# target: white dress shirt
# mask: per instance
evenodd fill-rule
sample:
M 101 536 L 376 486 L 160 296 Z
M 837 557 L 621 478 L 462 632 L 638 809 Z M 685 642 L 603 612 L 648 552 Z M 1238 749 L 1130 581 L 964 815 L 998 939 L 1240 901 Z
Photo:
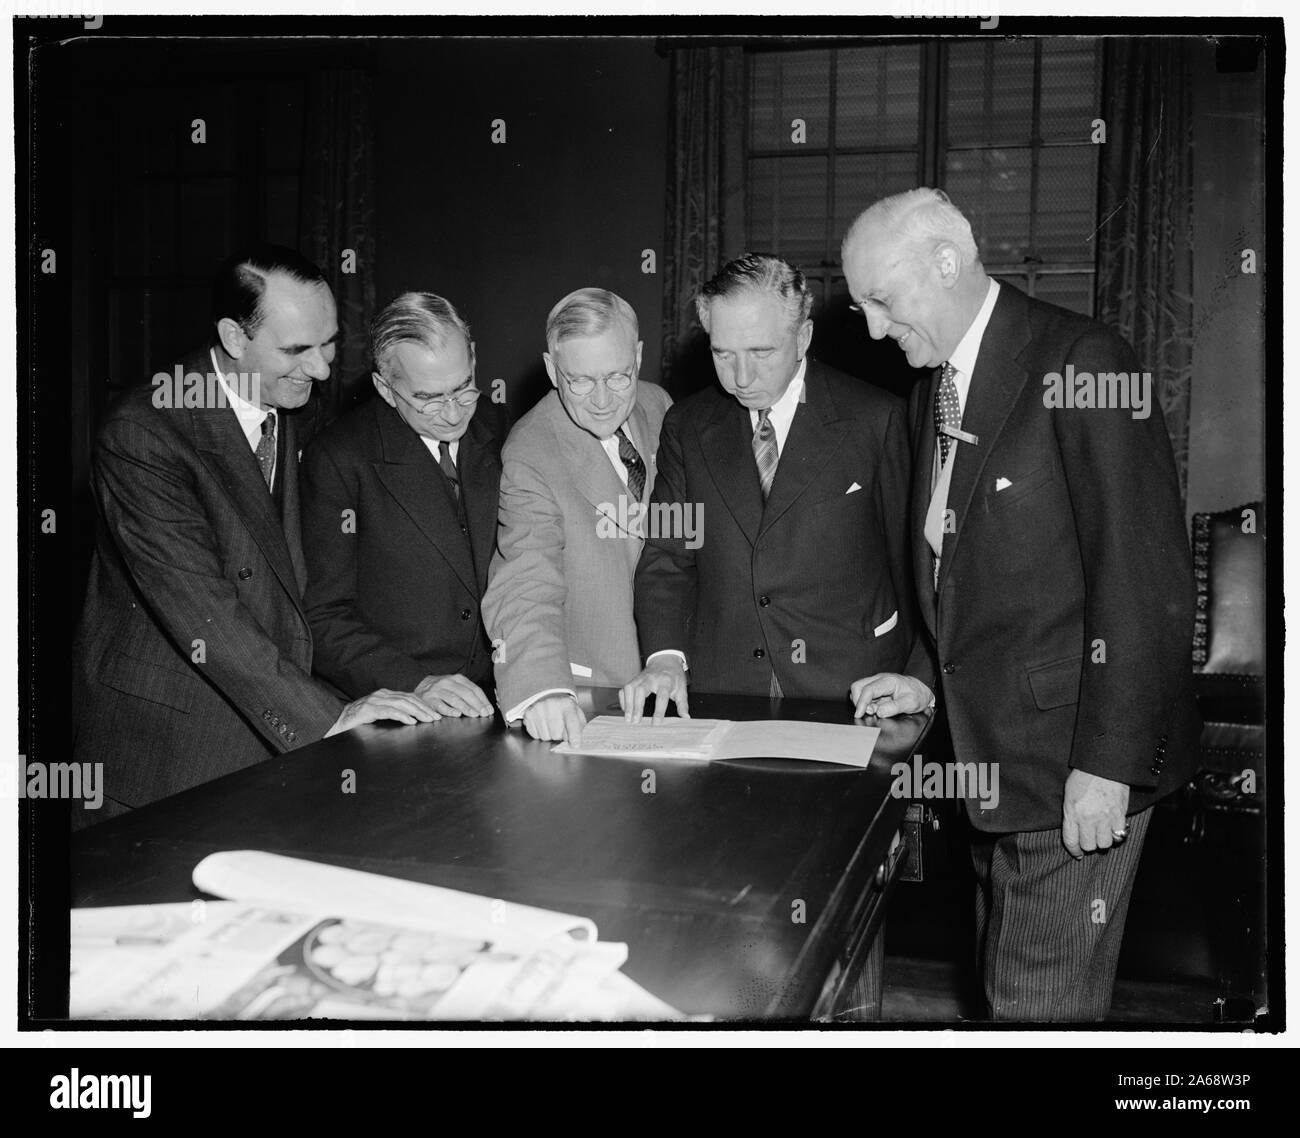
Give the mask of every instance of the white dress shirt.
M 440 463 L 439 440 L 420 434 L 419 437 L 436 462 Z M 458 457 L 459 439 L 449 442 L 449 452 L 452 462 L 458 466 Z
M 210 348 L 210 357 L 214 372 L 229 404 L 234 411 L 251 449 L 255 455 L 262 436 L 262 424 L 270 412 L 251 403 L 239 396 L 227 380 L 218 362 L 214 348 Z M 274 482 L 277 472 L 275 468 L 275 457 L 273 457 L 272 477 L 270 485 L 274 487 Z M 274 430 L 279 431 L 278 420 Z

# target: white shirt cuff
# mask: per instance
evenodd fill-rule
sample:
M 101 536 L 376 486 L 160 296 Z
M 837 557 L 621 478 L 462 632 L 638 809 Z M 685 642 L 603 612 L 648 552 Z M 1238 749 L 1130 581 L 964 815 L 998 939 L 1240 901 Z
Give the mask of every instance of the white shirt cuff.
M 526 710 L 539 700 L 547 696 L 564 694 L 577 699 L 577 693 L 572 689 L 556 688 L 541 691 L 526 699 L 504 713 L 505 721 L 510 722 L 521 720 Z
M 660 650 L 650 655 L 646 660 L 646 666 L 649 666 L 650 662 L 658 656 L 665 655 L 672 655 L 678 658 L 681 662 L 684 670 L 690 670 L 685 655 L 680 650 L 666 649 Z

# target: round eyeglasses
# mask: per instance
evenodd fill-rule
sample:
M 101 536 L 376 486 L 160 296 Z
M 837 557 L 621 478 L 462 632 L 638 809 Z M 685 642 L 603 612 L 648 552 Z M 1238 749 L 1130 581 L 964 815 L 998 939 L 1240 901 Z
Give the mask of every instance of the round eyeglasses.
M 585 396 L 594 391 L 598 383 L 604 383 L 610 392 L 620 392 L 629 388 L 636 376 L 636 369 L 614 373 L 601 377 L 595 378 L 583 376 L 570 377 L 556 365 L 555 370 L 574 396 Z
M 392 394 L 402 401 L 418 415 L 428 417 L 445 414 L 453 404 L 463 409 L 473 408 L 482 393 L 474 384 L 474 379 L 472 375 L 465 382 L 471 386 L 462 388 L 449 396 L 438 396 L 416 403 L 402 395 L 391 383 L 376 373 L 376 378 L 388 388 Z

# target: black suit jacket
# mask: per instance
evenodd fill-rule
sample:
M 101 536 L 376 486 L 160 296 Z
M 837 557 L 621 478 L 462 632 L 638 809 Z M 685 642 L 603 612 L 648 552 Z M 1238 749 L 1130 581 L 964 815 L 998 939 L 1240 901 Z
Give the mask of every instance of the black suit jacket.
M 763 501 L 753 452 L 750 413 L 722 389 L 713 387 L 669 408 L 661 431 L 653 505 L 677 502 L 703 512 L 697 549 L 680 534 L 649 534 L 636 570 L 635 609 L 642 656 L 670 648 L 686 652 L 691 687 L 706 691 L 768 695 L 773 670 L 785 695 L 843 700 L 853 680 L 878 671 L 910 672 L 932 681 L 929 663 L 917 635 L 906 515 L 910 462 L 904 403 L 876 387 L 809 360 L 804 400 L 797 408 L 766 505 Z
M 943 541 L 937 592 L 924 531 L 936 440 L 932 412 L 938 373 L 914 389 L 910 407 L 917 456 L 912 497 L 913 557 L 924 625 L 937 653 L 943 698 L 958 760 L 999 763 L 999 806 L 989 811 L 967 802 L 975 826 L 1000 833 L 1060 826 L 1064 783 L 1074 768 L 1130 785 L 1132 813 L 1184 784 L 1194 772 L 1199 724 L 1190 683 L 1194 592 L 1188 544 L 1168 435 L 1153 389 L 1150 417 L 1136 420 L 1128 409 L 1046 407 L 1044 377 L 1073 365 L 1076 374 L 1140 370 L 1130 346 L 1103 324 L 1035 300 L 1004 283 L 980 346 L 961 426 L 978 444 L 958 443 L 947 505 L 954 513 Z
M 494 546 L 504 428 L 501 410 L 483 399 L 459 445 L 457 462 L 469 529 L 468 542 L 439 465 L 416 433 L 381 399 L 375 398 L 330 425 L 303 454 L 304 543 L 308 570 L 306 605 L 315 640 L 315 670 L 352 698 L 382 687 L 410 692 L 425 676 L 460 673 L 490 691 L 492 653 L 482 626 L 480 603 Z
M 340 713 L 341 702 L 311 676 L 313 640 L 300 600 L 305 570 L 299 535 L 298 439 L 304 411 L 279 415 L 281 445 L 277 473 L 283 516 L 265 485 L 256 460 L 231 407 L 159 407 L 160 388 L 145 386 L 127 392 L 107 414 L 94 449 L 91 482 L 98 513 L 96 548 L 74 654 L 73 711 L 77 760 L 104 762 L 106 795 L 119 803 L 136 807 L 322 737 Z M 184 360 L 183 371 L 207 378 L 212 369 L 206 348 Z

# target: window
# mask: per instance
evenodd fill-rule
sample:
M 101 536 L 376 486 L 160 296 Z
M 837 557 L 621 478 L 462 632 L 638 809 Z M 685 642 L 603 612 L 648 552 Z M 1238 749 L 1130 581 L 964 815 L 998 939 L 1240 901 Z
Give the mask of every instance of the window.
M 970 219 L 987 270 L 1038 297 L 1092 315 L 1098 160 L 1092 134 L 1100 103 L 1100 41 L 1094 39 L 1006 40 L 980 39 L 752 51 L 748 57 L 748 121 L 746 135 L 746 233 L 750 249 L 778 253 L 805 270 L 821 305 L 846 292 L 839 264 L 839 242 L 852 217 L 877 198 L 922 184 L 942 187 Z

